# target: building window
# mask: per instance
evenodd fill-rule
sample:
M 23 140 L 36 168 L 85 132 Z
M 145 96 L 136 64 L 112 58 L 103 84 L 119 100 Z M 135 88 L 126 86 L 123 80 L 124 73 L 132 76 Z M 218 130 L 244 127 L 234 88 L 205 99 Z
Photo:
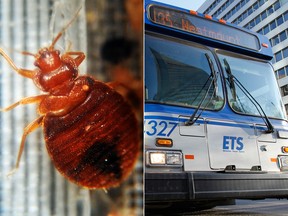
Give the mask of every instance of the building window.
M 280 40 L 281 42 L 287 39 L 287 33 L 286 35 L 287 31 L 286 30 L 284 31 L 279 34 L 280 38 Z
M 288 47 L 287 46 L 284 50 L 283 48 L 283 58 L 287 58 L 288 56 Z
M 268 0 L 260 0 L 259 5 L 261 6 Z
M 284 21 L 283 16 L 279 16 L 276 20 L 278 26 L 281 25 Z
M 239 11 L 241 7 L 240 4 L 237 4 L 236 6 L 236 10 Z
M 278 79 L 284 78 L 286 76 L 285 71 L 284 67 L 283 69 L 282 67 L 281 69 L 277 71 L 277 75 Z M 287 86 L 287 95 L 288 93 L 288 84 Z
M 247 18 L 248 15 L 247 12 L 248 11 L 244 12 L 242 16 L 243 20 Z
M 273 46 L 277 45 L 280 41 L 278 35 L 274 37 L 271 39 L 271 45 Z
M 261 15 L 262 20 L 263 20 L 268 17 L 267 16 L 266 10 L 262 12 Z
M 275 11 L 279 9 L 280 7 L 280 1 L 277 1 L 276 3 L 275 1 L 274 8 Z
M 276 23 L 274 19 L 270 24 L 270 29 L 271 31 L 275 29 L 276 27 Z
M 276 62 L 277 62 L 281 60 L 282 60 L 282 54 L 280 50 L 279 52 L 275 53 L 275 58 Z
M 267 10 L 267 12 L 268 16 L 272 14 L 274 11 L 273 7 L 271 5 Z
M 288 94 L 288 85 L 283 85 L 285 86 L 281 87 L 281 92 L 282 96 L 287 96 Z M 286 110 L 287 112 L 287 108 L 286 106 Z
M 255 23 L 256 25 L 260 23 L 261 22 L 261 18 L 259 14 L 255 19 Z
M 263 29 L 263 34 L 266 35 L 269 31 L 269 25 L 266 25 Z
M 274 46 L 280 43 L 281 42 L 282 42 L 287 39 L 287 31 L 285 30 L 283 31 L 274 37 L 270 39 L 270 42 L 272 46 Z M 261 30 L 259 31 L 258 32 L 258 33 L 262 33 L 262 30 Z
M 288 57 L 288 47 L 287 47 L 282 50 L 274 54 L 276 55 L 274 56 L 275 58 L 275 62 L 281 61 L 283 59 Z
M 286 104 L 285 106 L 286 114 L 288 114 L 288 105 Z
M 252 8 L 251 6 L 248 10 L 248 16 L 252 14 L 253 12 Z
M 253 6 L 253 11 L 256 11 L 259 7 L 259 5 L 257 1 Z
M 277 79 L 281 79 L 287 76 L 288 70 L 288 66 L 284 67 L 276 71 L 275 74 L 277 78 Z M 288 84 L 280 88 L 281 90 L 281 95 L 283 96 L 287 96 L 288 94 Z
M 284 15 L 284 18 L 286 22 L 288 19 L 288 10 Z
M 252 22 L 249 23 L 249 29 L 252 29 L 255 25 L 255 23 L 253 19 Z

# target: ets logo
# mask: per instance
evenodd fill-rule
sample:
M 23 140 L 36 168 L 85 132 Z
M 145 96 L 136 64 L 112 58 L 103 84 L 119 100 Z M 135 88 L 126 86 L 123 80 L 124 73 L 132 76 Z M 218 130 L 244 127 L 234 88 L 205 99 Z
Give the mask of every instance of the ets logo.
M 244 147 L 243 138 L 243 137 L 226 136 L 223 136 L 223 151 L 226 152 L 243 152 Z

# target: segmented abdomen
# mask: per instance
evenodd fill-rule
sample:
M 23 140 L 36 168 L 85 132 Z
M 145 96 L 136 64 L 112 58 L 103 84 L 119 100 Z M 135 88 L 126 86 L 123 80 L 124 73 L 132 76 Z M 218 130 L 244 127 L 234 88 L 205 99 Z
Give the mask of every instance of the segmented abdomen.
M 137 121 L 130 107 L 124 100 L 120 94 L 105 84 L 97 81 L 89 77 L 84 76 L 79 79 L 87 79 L 90 91 L 89 95 L 85 101 L 65 116 L 52 116 L 47 114 L 44 119 L 44 133 L 48 152 L 56 168 L 67 178 L 73 182 L 84 187 L 91 188 L 107 188 L 118 185 L 128 176 L 132 169 L 137 158 L 139 149 L 139 138 Z

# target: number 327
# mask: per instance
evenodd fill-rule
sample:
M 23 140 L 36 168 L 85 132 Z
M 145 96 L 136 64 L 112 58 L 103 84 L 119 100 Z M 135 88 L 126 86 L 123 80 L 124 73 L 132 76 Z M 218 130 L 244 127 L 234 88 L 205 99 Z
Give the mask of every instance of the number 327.
M 164 121 L 157 122 L 156 120 L 151 120 L 147 122 L 145 122 L 146 130 L 143 132 L 145 133 L 149 136 L 153 136 L 155 135 L 160 136 L 164 136 L 169 137 L 176 127 L 177 127 L 178 123 L 174 122 L 170 122 Z

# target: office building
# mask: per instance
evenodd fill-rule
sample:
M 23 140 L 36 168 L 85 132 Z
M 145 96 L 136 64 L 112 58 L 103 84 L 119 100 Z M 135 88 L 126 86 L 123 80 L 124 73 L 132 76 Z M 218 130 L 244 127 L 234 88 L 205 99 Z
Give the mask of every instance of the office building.
M 227 21 L 238 25 L 267 36 L 270 41 L 274 55 L 272 62 L 279 85 L 287 113 L 288 113 L 288 0 L 206 0 L 198 10 L 200 13 L 208 14 L 220 19 L 221 18 Z

